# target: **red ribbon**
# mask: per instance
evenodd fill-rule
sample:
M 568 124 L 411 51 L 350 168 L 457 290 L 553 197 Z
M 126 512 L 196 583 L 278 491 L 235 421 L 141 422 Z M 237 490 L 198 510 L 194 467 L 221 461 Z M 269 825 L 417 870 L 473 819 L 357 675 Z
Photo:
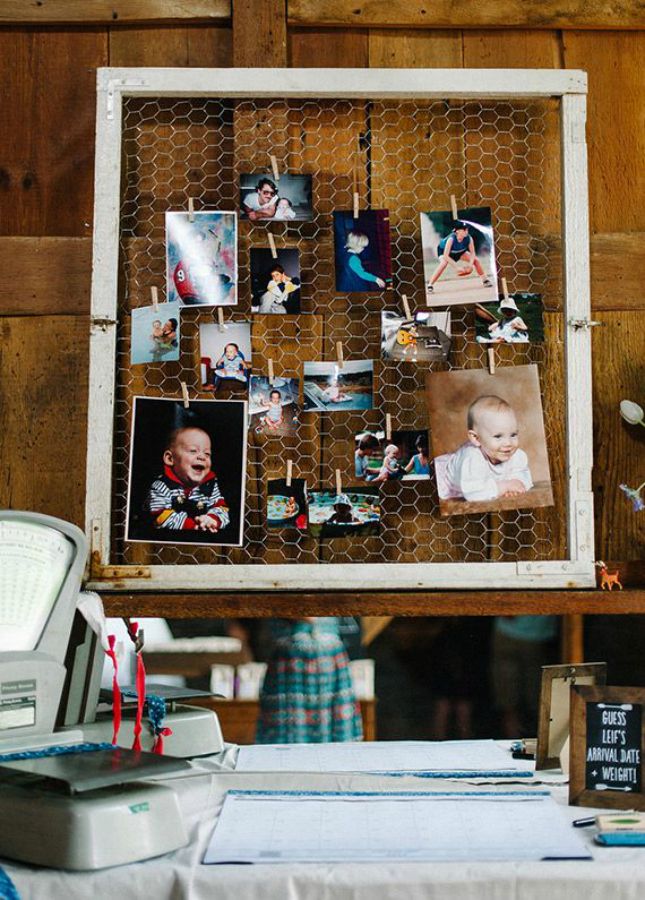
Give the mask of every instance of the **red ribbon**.
M 118 666 L 116 654 L 114 649 L 116 640 L 115 635 L 108 635 L 109 650 L 105 650 L 106 655 L 111 659 L 113 666 L 112 690 L 113 694 L 113 707 L 112 711 L 113 717 L 113 731 L 112 742 L 116 746 L 121 722 L 121 694 L 118 682 Z
M 143 712 L 145 701 L 145 669 L 140 649 L 136 654 L 136 677 L 135 681 L 137 696 L 137 708 L 133 732 L 134 734 L 132 749 L 136 751 L 141 751 L 142 749 L 140 737 L 143 729 L 142 724 Z M 136 642 L 138 633 L 138 622 L 128 623 L 128 630 L 131 638 L 136 646 Z
M 157 754 L 162 755 L 164 751 L 164 744 L 163 739 L 165 736 L 169 736 L 173 734 L 172 730 L 167 727 L 163 727 L 157 732 L 152 750 L 152 752 Z

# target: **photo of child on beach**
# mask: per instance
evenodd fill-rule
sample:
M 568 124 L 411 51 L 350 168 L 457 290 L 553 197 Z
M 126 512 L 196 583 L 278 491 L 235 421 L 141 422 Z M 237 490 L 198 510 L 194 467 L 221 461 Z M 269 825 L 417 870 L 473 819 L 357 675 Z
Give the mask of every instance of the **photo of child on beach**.
M 231 391 L 247 393 L 251 367 L 251 330 L 249 322 L 227 323 L 222 331 L 219 324 L 203 323 L 199 325 L 200 347 L 200 376 L 203 389 L 217 393 L 223 386 Z
M 271 530 L 295 528 L 300 531 L 306 532 L 308 527 L 308 505 L 306 480 L 300 478 L 292 478 L 288 486 L 285 479 L 272 479 L 267 482 L 267 527 Z
M 252 304 L 252 313 L 277 314 L 298 314 L 300 310 L 300 276 L 299 253 L 298 249 L 277 249 L 275 258 L 269 248 L 251 248 L 250 253 Z
M 427 378 L 427 398 L 435 473 L 442 516 L 474 512 L 500 511 L 553 505 L 553 500 L 537 365 L 499 367 L 493 376 L 485 369 L 428 373 Z
M 247 406 L 243 401 L 192 401 L 186 410 L 181 400 L 149 398 L 137 396 L 134 401 L 127 509 L 126 541 L 179 544 L 209 544 L 223 546 L 241 546 L 243 537 L 246 460 Z
M 345 361 L 341 368 L 338 362 L 304 362 L 304 411 L 329 412 L 345 412 L 353 410 L 367 410 L 373 407 L 373 373 L 374 363 L 370 360 Z
M 315 537 L 363 536 L 376 534 L 380 531 L 381 513 L 378 491 L 351 489 L 338 493 L 331 491 L 312 491 L 309 495 L 309 533 Z
M 166 229 L 166 249 L 167 295 L 169 302 L 176 301 L 183 305 L 229 306 L 237 304 L 237 215 L 233 212 L 206 211 L 194 213 L 191 222 L 189 213 L 169 211 L 165 213 Z
M 544 341 L 543 305 L 540 294 L 517 292 L 507 297 L 500 297 L 498 302 L 475 306 L 476 341 L 480 343 L 531 343 Z
M 176 302 L 143 307 L 133 309 L 131 317 L 131 365 L 171 361 L 178 361 L 180 353 L 180 306 Z
M 440 307 L 457 304 L 483 303 L 497 298 L 497 281 L 491 211 L 487 206 L 461 210 L 455 219 L 451 211 L 427 212 L 420 213 L 424 273 L 428 305 Z
M 336 290 L 342 292 L 378 292 L 392 286 L 392 269 L 389 210 L 362 210 L 355 219 L 352 211 L 337 211 L 333 212 L 335 256 Z
M 446 361 L 451 347 L 450 326 L 450 311 L 418 311 L 410 320 L 392 311 L 381 311 L 381 348 L 382 358 L 413 362 Z
M 249 425 L 251 432 L 268 437 L 282 437 L 295 434 L 298 420 L 299 379 L 275 377 L 271 381 L 268 375 L 254 375 L 250 377 L 249 398 Z
M 313 217 L 312 186 L 312 176 L 305 174 L 280 174 L 280 178 L 276 180 L 272 175 L 246 173 L 240 175 L 240 218 L 262 224 L 271 221 L 310 221 Z

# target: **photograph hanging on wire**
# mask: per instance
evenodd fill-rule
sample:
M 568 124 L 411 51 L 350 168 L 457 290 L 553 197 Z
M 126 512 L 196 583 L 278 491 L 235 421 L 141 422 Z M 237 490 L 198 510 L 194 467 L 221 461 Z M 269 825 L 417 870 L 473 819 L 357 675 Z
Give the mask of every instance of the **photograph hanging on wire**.
M 131 315 L 131 365 L 147 364 L 170 361 L 178 361 L 180 353 L 180 306 L 176 301 L 149 306 L 134 308 Z
M 491 211 L 489 207 L 476 207 L 461 210 L 456 220 L 451 211 L 422 212 L 420 216 L 424 273 L 427 305 L 440 307 L 458 304 L 483 303 L 496 300 L 498 291 Z
M 345 412 L 353 410 L 372 410 L 373 399 L 374 363 L 370 360 L 352 360 L 343 362 L 304 362 L 303 405 L 304 411 L 328 412 Z
M 199 329 L 200 375 L 202 389 L 217 393 L 223 387 L 234 393 L 247 393 L 252 362 L 251 355 L 251 327 L 249 322 L 229 322 L 223 326 L 213 323 L 201 323 Z
M 381 349 L 383 358 L 402 361 L 417 362 L 446 361 L 451 345 L 451 315 L 449 309 L 439 311 L 418 311 L 410 319 L 391 311 L 381 311 Z
M 476 339 L 478 343 L 531 343 L 544 341 L 543 305 L 541 295 L 522 292 L 515 292 L 507 297 L 501 296 L 497 302 L 478 305 L 474 307 L 475 315 Z
M 268 528 L 272 530 L 290 529 L 295 528 L 299 531 L 306 532 L 308 527 L 308 510 L 307 487 L 305 479 L 299 478 L 292 478 L 288 486 L 285 478 L 269 480 L 267 484 L 267 506 L 266 515 Z
M 312 176 L 305 174 L 281 174 L 278 180 L 274 176 L 260 173 L 246 173 L 240 175 L 240 218 L 259 223 L 274 221 L 290 222 L 297 221 L 309 221 L 313 219 Z
M 339 492 L 322 490 L 309 492 L 309 533 L 315 537 L 323 537 L 362 536 L 378 534 L 381 526 L 381 511 L 378 490 L 349 488 Z
M 231 306 L 237 304 L 237 217 L 234 212 L 206 211 L 193 213 L 192 219 L 188 212 L 168 211 L 165 215 L 166 229 L 167 299 L 191 306 Z
M 361 210 L 356 219 L 351 211 L 337 211 L 333 213 L 334 229 L 336 290 L 343 292 L 377 292 L 392 286 L 392 267 L 390 233 L 390 219 L 388 210 Z
M 247 404 L 243 401 L 191 400 L 188 409 L 180 399 L 134 397 L 127 508 L 126 541 L 174 544 L 200 544 L 241 547 L 243 536 L 247 441 Z
M 271 380 L 267 374 L 251 375 L 249 390 L 249 423 L 251 432 L 268 437 L 282 437 L 295 434 L 298 422 L 299 410 L 299 379 L 293 378 L 275 377 Z
M 300 314 L 300 276 L 299 253 L 298 249 L 277 249 L 275 258 L 270 248 L 250 248 L 250 258 L 252 305 L 251 309 L 253 313 L 275 314 Z
M 542 409 L 538 369 L 536 365 L 498 367 L 493 375 L 485 368 L 428 373 L 426 391 L 434 467 L 442 516 L 552 506 L 553 496 Z
M 429 439 L 427 430 L 401 430 L 392 432 L 389 439 L 383 431 L 365 431 L 355 435 L 354 446 L 355 475 L 357 479 L 372 483 L 382 483 L 387 481 L 426 480 L 430 479 Z

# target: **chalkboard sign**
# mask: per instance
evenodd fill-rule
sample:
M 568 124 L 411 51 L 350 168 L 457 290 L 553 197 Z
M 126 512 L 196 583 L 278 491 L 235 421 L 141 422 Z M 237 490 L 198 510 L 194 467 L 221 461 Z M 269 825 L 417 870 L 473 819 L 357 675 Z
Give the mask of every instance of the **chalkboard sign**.
M 573 686 L 571 690 L 571 743 L 570 804 L 602 807 L 645 809 L 645 796 L 643 792 L 643 755 L 645 748 L 645 689 L 624 687 L 595 687 Z

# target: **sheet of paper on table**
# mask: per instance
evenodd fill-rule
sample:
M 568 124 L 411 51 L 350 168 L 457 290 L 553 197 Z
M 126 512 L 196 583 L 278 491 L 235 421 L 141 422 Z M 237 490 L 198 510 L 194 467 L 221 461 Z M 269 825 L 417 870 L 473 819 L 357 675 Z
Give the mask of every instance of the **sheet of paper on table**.
M 236 771 L 275 772 L 356 772 L 382 774 L 415 773 L 452 776 L 459 775 L 486 775 L 530 777 L 531 773 L 493 740 L 480 741 L 408 742 L 344 742 L 324 744 L 286 744 L 241 746 L 236 765 Z
M 207 864 L 238 863 L 412 861 L 450 861 L 587 859 L 592 857 L 579 835 L 566 820 L 551 797 L 547 793 L 509 792 L 471 792 L 459 795 L 443 792 L 384 792 L 229 791 L 203 861 Z

